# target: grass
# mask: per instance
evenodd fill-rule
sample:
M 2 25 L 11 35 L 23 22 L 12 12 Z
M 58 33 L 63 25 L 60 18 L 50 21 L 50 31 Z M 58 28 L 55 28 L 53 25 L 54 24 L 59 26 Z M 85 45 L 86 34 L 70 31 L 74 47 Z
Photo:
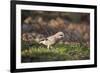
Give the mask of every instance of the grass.
M 22 60 L 20 61 L 25 62 L 37 62 L 52 61 L 59 61 L 74 60 L 86 60 L 90 58 L 90 49 L 87 47 L 80 44 L 71 44 L 67 45 L 61 44 L 57 44 L 54 46 L 52 47 L 54 48 L 48 49 L 45 47 L 41 45 L 34 43 L 31 45 L 29 45 L 25 43 L 23 45 L 22 43 L 22 47 L 21 54 Z

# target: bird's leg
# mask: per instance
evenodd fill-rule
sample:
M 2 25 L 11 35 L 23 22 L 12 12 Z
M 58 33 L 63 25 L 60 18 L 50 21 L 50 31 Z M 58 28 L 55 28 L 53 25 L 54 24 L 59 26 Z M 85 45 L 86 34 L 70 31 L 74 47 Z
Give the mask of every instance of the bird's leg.
M 48 45 L 47 47 L 49 51 L 50 46 Z

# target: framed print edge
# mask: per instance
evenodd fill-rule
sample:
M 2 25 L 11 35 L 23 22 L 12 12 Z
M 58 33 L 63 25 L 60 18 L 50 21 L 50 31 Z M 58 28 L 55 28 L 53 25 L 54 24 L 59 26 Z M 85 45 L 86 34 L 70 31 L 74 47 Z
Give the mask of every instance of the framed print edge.
M 12 72 L 16 72 L 16 41 L 15 43 L 16 39 L 16 25 L 15 27 L 16 23 L 16 15 L 15 17 L 16 13 L 16 6 L 15 1 L 11 1 L 10 7 L 11 5 L 10 11 L 11 15 L 10 13 L 11 17 L 10 21 L 11 20 L 10 22 L 11 24 L 10 35 L 10 45 L 11 49 L 10 58 L 11 56 L 10 62 L 11 66 L 10 64 L 10 71 Z M 14 24 L 15 24 L 15 25 L 14 26 Z M 13 50 L 13 48 L 14 48 L 14 49 Z
M 83 5 L 71 4 L 67 4 L 53 3 L 38 2 L 35 2 L 31 1 L 33 2 L 29 1 L 11 1 L 11 20 L 10 18 L 11 22 L 11 26 L 10 35 L 10 40 L 11 52 L 10 57 L 11 57 L 10 61 L 11 59 L 10 63 L 11 65 L 10 66 L 10 70 L 12 73 L 15 72 L 24 72 L 33 71 L 37 71 L 52 70 L 67 69 L 73 69 L 86 68 L 97 67 L 97 6 L 87 5 Z M 62 7 L 70 7 L 74 8 L 72 7 L 77 8 L 83 8 L 90 9 L 94 9 L 94 64 L 82 65 L 78 65 L 68 66 L 64 66 L 50 67 L 45 67 L 35 68 L 31 68 L 17 69 L 16 66 L 16 48 L 17 50 L 16 45 L 16 6 L 17 4 L 24 5 L 35 5 L 39 6 L 37 5 L 43 6 L 47 6 Z
M 94 38 L 95 38 L 94 41 L 95 41 L 94 44 L 95 45 L 94 48 L 95 48 L 94 55 L 95 56 L 94 59 L 94 64 L 96 68 L 97 66 L 97 6 L 95 6 L 94 9 L 94 16 L 95 14 L 94 19 L 94 23 L 95 27 L 94 25 L 95 30 L 94 33 L 95 31 Z

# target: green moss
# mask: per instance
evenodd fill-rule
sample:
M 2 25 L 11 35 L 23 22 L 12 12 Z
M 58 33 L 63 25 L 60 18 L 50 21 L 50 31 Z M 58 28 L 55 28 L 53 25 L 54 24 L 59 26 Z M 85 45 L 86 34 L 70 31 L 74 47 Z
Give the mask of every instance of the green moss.
M 38 47 L 34 45 L 30 47 L 30 46 L 26 49 L 27 48 L 22 48 L 23 50 L 21 52 L 22 62 L 37 62 L 52 61 L 59 61 L 74 60 L 85 60 L 90 58 L 90 49 L 81 45 L 81 47 L 79 43 L 79 45 L 71 45 L 73 44 L 67 45 L 61 44 L 57 44 L 53 47 L 55 48 L 47 49 L 47 48 L 40 45 Z

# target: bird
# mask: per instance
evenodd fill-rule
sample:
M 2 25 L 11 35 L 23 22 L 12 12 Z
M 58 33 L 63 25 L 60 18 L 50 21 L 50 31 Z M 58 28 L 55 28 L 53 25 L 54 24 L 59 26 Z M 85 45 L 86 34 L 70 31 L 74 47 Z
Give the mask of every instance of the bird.
M 60 31 L 61 32 L 58 32 L 55 34 L 51 36 L 47 37 L 47 38 L 40 41 L 40 44 L 42 44 L 46 46 L 47 46 L 48 49 L 53 47 L 51 46 L 53 45 L 63 38 L 64 37 L 64 33 Z

